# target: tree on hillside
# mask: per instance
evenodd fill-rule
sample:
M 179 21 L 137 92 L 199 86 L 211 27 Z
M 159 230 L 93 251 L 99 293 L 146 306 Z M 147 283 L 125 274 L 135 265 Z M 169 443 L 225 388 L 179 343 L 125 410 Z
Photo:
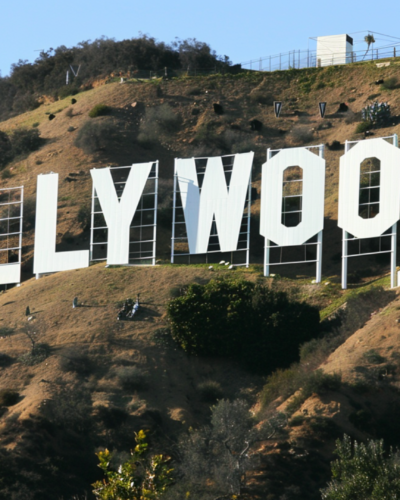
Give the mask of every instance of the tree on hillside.
M 251 449 L 254 444 L 279 434 L 287 422 L 284 414 L 276 414 L 259 426 L 255 427 L 256 421 L 251 413 L 249 404 L 243 400 L 237 400 L 231 401 L 222 399 L 212 408 L 211 425 L 191 432 L 181 440 L 179 448 L 182 459 L 179 469 L 182 474 L 182 481 L 191 494 L 197 491 L 204 492 L 208 491 L 214 495 L 240 495 L 246 483 L 246 472 L 252 467 L 257 456 Z M 172 496 L 175 490 L 171 490 Z
M 340 458 L 331 463 L 332 475 L 332 480 L 325 489 L 321 490 L 322 500 L 395 500 L 400 498 L 400 458 L 398 454 L 385 453 L 383 440 L 370 440 L 363 444 L 356 441 L 352 444 L 350 436 L 345 435 L 342 441 L 338 440 L 336 444 L 335 454 Z
M 364 37 L 364 40 L 367 44 L 367 50 L 365 54 L 364 53 L 363 61 L 366 56 L 370 48 L 371 44 L 375 43 L 375 40 L 373 35 L 371 34 L 369 34 Z
M 194 38 L 188 38 L 190 39 L 176 41 L 173 45 L 177 50 L 179 54 L 179 58 L 182 68 L 194 70 L 195 69 L 210 69 L 218 66 L 231 64 L 229 59 L 226 55 L 222 58 L 218 57 L 216 53 L 208 44 L 199 41 Z

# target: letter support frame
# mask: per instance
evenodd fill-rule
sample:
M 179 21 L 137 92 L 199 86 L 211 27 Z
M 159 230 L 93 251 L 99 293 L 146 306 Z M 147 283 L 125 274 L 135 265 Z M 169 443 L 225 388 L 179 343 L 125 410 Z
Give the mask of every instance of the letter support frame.
M 390 263 L 390 277 L 391 288 L 394 288 L 398 285 L 397 280 L 396 268 L 397 252 L 397 222 L 391 226 L 390 232 L 380 236 L 391 237 L 391 250 L 373 252 L 353 254 L 349 254 L 348 249 L 348 241 L 359 241 L 362 239 L 353 237 L 352 235 L 343 229 L 342 232 L 343 235 L 342 240 L 342 264 L 341 281 L 342 289 L 347 289 L 348 281 L 348 259 L 352 257 L 390 253 L 391 258 Z M 351 141 L 345 140 L 345 155 L 351 148 L 351 147 L 361 141 Z M 392 136 L 381 137 L 380 139 L 392 139 L 393 145 L 398 148 L 398 137 L 396 133 Z
M 186 228 L 186 222 L 183 213 L 177 215 L 177 211 L 183 210 L 182 201 L 180 198 L 180 206 L 176 195 L 180 194 L 179 187 L 177 160 L 176 158 L 174 169 L 173 194 L 172 229 L 171 240 L 171 264 L 175 263 L 177 257 L 187 257 L 187 264 L 194 263 L 193 260 L 203 254 L 191 254 L 189 249 L 187 231 L 182 237 L 182 231 L 179 230 L 182 226 Z M 245 247 L 227 252 L 219 250 L 208 250 L 205 254 L 205 263 L 209 263 L 209 254 L 230 254 L 230 263 L 234 266 L 242 266 L 249 267 L 250 249 L 250 235 L 251 213 L 251 182 L 252 184 L 251 168 L 250 172 L 246 197 L 242 220 L 242 226 L 245 220 L 246 226 L 245 231 L 240 231 L 238 239 L 238 247 L 241 243 Z M 231 166 L 228 159 L 237 155 L 226 155 L 221 157 L 222 161 L 227 160 L 228 164 L 224 164 L 224 172 L 232 174 L 233 162 Z M 241 263 L 234 263 L 234 254 L 245 252 L 245 261 Z M 176 247 L 181 244 L 187 245 L 188 251 L 177 252 Z M 197 157 L 192 160 L 208 161 L 209 157 Z M 201 187 L 198 192 L 201 193 Z M 197 175 L 203 175 L 202 173 Z
M 130 262 L 127 264 L 119 264 L 125 266 L 149 265 L 149 261 L 154 266 L 156 262 L 156 242 L 157 220 L 158 192 L 159 168 L 159 160 L 154 161 L 138 206 L 131 224 L 132 224 L 135 218 L 136 214 L 140 214 L 140 223 L 137 227 L 131 225 L 130 229 L 137 230 L 140 236 L 139 240 L 129 242 L 130 245 L 139 245 L 139 251 L 134 252 L 130 252 Z M 106 255 L 95 259 L 95 250 L 96 246 L 107 246 L 109 241 L 96 241 L 95 230 L 108 230 L 107 225 L 101 226 L 96 226 L 95 215 L 102 215 L 102 209 L 97 210 L 98 198 L 93 181 L 92 188 L 91 217 L 90 232 L 90 244 L 89 261 L 94 262 L 107 260 Z M 136 166 L 133 164 L 132 166 L 118 167 L 109 167 L 110 171 L 120 171 L 122 176 L 124 171 L 129 171 L 127 177 L 135 174 L 129 170 Z M 143 202 L 144 196 L 154 196 L 154 203 L 152 208 L 143 208 Z M 117 192 L 117 196 L 122 196 L 123 190 L 126 182 L 121 181 L 113 181 Z M 146 213 L 153 213 L 153 222 L 149 224 L 143 224 L 143 217 L 146 217 Z M 148 181 L 154 181 L 154 186 L 150 193 L 146 191 Z M 150 234 L 150 239 L 143 240 L 143 233 Z M 152 250 L 143 250 L 142 245 L 146 245 Z
M 315 282 L 320 284 L 322 277 L 322 261 L 323 239 L 323 229 L 317 233 L 317 242 L 306 242 L 301 246 L 316 246 L 316 257 L 314 260 L 294 261 L 288 262 L 270 263 L 270 252 L 271 248 L 284 248 L 278 245 L 273 245 L 271 240 L 265 238 L 264 255 L 264 276 L 270 276 L 270 265 L 284 265 L 299 264 L 316 263 L 316 277 Z M 309 150 L 318 149 L 318 156 L 324 160 L 324 144 L 319 144 L 321 145 L 309 146 L 304 148 Z M 267 148 L 267 162 L 276 154 L 280 152 L 282 149 L 274 150 Z
M 0 255 L 6 255 L 7 262 L 0 264 L 0 284 L 5 286 L 7 290 L 7 284 L 17 283 L 18 287 L 21 280 L 22 247 L 23 219 L 24 186 L 17 186 L 19 187 L 3 188 L 0 189 L 0 196 L 8 195 L 8 201 L 1 200 L 0 205 L 2 212 L 0 220 L 6 227 L 6 232 L 0 232 L 0 238 L 6 238 L 6 247 L 0 249 Z M 9 262 L 9 251 L 17 253 L 19 259 L 15 262 Z M 9 228 L 14 225 L 14 229 Z M 14 209 L 14 213 L 10 212 Z M 2 211 L 6 211 L 5 215 Z

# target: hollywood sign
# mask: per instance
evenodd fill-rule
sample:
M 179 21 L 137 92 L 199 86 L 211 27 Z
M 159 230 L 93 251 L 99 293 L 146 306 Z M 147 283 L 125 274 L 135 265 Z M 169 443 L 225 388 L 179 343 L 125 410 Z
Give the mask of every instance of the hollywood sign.
M 93 184 L 90 249 L 86 250 L 56 252 L 56 237 L 58 188 L 58 173 L 39 175 L 37 179 L 36 220 L 34 251 L 34 273 L 38 279 L 42 274 L 88 267 L 92 261 L 106 260 L 107 265 L 124 265 L 146 263 L 155 264 L 158 181 L 158 161 L 124 167 L 93 169 L 91 175 Z M 245 257 L 235 265 L 249 265 L 251 185 L 251 175 L 254 153 L 250 152 L 222 157 L 175 159 L 171 253 L 172 264 L 178 257 L 224 253 L 239 254 Z M 321 281 L 324 216 L 325 166 L 323 145 L 277 150 L 268 150 L 267 161 L 262 167 L 260 223 L 260 234 L 265 238 L 264 261 L 264 275 L 269 276 L 270 265 L 283 264 L 316 263 L 316 282 Z M 382 250 L 391 254 L 391 286 L 396 286 L 396 240 L 400 206 L 400 150 L 395 136 L 352 142 L 346 141 L 345 153 L 340 159 L 338 226 L 343 230 L 342 247 L 342 287 L 347 288 L 347 262 L 350 257 L 382 252 L 355 253 L 348 250 L 353 241 L 379 237 L 390 239 L 390 249 Z M 18 261 L 0 264 L 0 284 L 20 282 L 21 264 L 23 202 L 23 187 L 0 190 L 0 229 L 1 253 L 18 252 Z M 271 249 L 296 246 L 315 246 L 314 258 L 288 262 L 270 263 Z

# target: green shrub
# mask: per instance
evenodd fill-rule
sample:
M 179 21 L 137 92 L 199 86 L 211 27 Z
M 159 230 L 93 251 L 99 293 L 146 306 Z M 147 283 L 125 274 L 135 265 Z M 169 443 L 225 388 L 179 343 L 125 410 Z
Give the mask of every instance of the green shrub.
M 269 375 L 260 395 L 260 400 L 262 407 L 267 406 L 280 396 L 285 399 L 298 390 L 301 386 L 303 382 L 305 374 L 300 369 L 297 365 L 285 370 L 279 369 Z
M 39 126 L 41 124 L 38 122 L 34 122 L 32 125 L 33 128 L 35 128 Z
M 10 170 L 11 169 L 7 168 L 3 170 L 1 174 L 1 178 L 4 180 L 8 179 L 12 177 L 13 177 L 13 175 Z
M 373 364 L 380 364 L 386 361 L 386 358 L 383 357 L 373 349 L 370 350 L 363 354 L 363 357 L 368 363 Z
M 0 353 L 0 367 L 6 367 L 13 363 L 13 358 L 10 356 L 4 353 Z
M 16 156 L 23 154 L 29 153 L 36 150 L 40 147 L 41 143 L 40 132 L 36 128 L 32 130 L 28 129 L 20 128 L 22 129 L 16 129 L 11 136 L 11 141 L 12 145 L 13 155 Z
M 394 499 L 400 497 L 400 466 L 397 454 L 387 453 L 385 451 L 383 440 L 369 440 L 365 443 L 351 442 L 351 438 L 345 434 L 343 441 L 337 440 L 335 453 L 339 458 L 331 463 L 332 475 L 332 480 L 327 487 L 321 490 L 322 500 L 364 500 L 369 499 L 373 500 Z
M 13 156 L 12 145 L 11 141 L 8 135 L 4 132 L 0 131 L 0 167 L 4 166 L 11 160 Z
M 203 382 L 199 384 L 197 388 L 199 392 L 201 400 L 208 403 L 214 403 L 219 400 L 223 398 L 223 392 L 220 384 L 215 381 L 209 380 Z
M 79 210 L 78 213 L 77 219 L 79 224 L 83 231 L 86 231 L 90 229 L 91 223 L 91 208 L 87 205 L 82 205 Z
M 392 77 L 385 79 L 383 84 L 381 85 L 381 89 L 389 90 L 393 90 L 398 88 L 399 87 L 399 83 L 398 78 L 394 76 L 395 77 Z
M 363 133 L 370 130 L 373 126 L 372 122 L 368 121 L 363 121 L 359 123 L 358 124 L 355 131 L 357 133 Z
M 57 90 L 57 94 L 59 99 L 63 99 L 69 96 L 71 96 L 76 95 L 79 91 L 79 89 L 71 85 L 66 85 L 62 87 L 61 87 Z
M 111 109 L 110 107 L 104 104 L 98 104 L 92 108 L 89 113 L 89 117 L 93 118 L 106 115 L 110 113 Z
M 212 280 L 206 285 L 191 284 L 184 295 L 170 301 L 167 308 L 173 338 L 188 354 L 220 356 L 234 358 L 256 371 L 267 373 L 278 367 L 287 366 L 298 358 L 299 345 L 314 336 L 319 330 L 319 314 L 316 308 L 302 303 L 291 301 L 286 293 L 273 291 L 263 286 L 240 279 L 236 280 Z
M 47 358 L 50 352 L 50 346 L 44 342 L 36 344 L 34 349 L 20 356 L 18 359 L 19 362 L 27 366 L 33 366 L 42 362 Z
M 87 154 L 92 154 L 100 150 L 104 150 L 113 145 L 116 135 L 116 131 L 113 122 L 106 119 L 107 120 L 96 122 L 88 121 L 79 129 L 74 142 L 75 146 L 79 147 Z
M 19 398 L 19 393 L 10 389 L 0 389 L 0 406 L 10 406 L 14 405 L 18 402 Z
M 321 370 L 317 370 L 304 376 L 302 385 L 299 391 L 290 401 L 286 407 L 286 413 L 291 414 L 298 410 L 305 401 L 314 394 L 322 395 L 329 391 L 336 391 L 340 389 L 341 385 L 341 375 L 336 373 L 332 374 L 326 374 Z

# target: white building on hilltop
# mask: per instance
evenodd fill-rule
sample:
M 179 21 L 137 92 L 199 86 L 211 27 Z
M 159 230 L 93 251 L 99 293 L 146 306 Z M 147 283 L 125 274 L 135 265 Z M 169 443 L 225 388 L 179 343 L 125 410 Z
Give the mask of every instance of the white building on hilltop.
M 318 68 L 319 67 L 349 63 L 353 62 L 353 40 L 348 34 L 341 34 L 343 35 L 338 35 L 317 37 L 317 54 L 316 59 Z

